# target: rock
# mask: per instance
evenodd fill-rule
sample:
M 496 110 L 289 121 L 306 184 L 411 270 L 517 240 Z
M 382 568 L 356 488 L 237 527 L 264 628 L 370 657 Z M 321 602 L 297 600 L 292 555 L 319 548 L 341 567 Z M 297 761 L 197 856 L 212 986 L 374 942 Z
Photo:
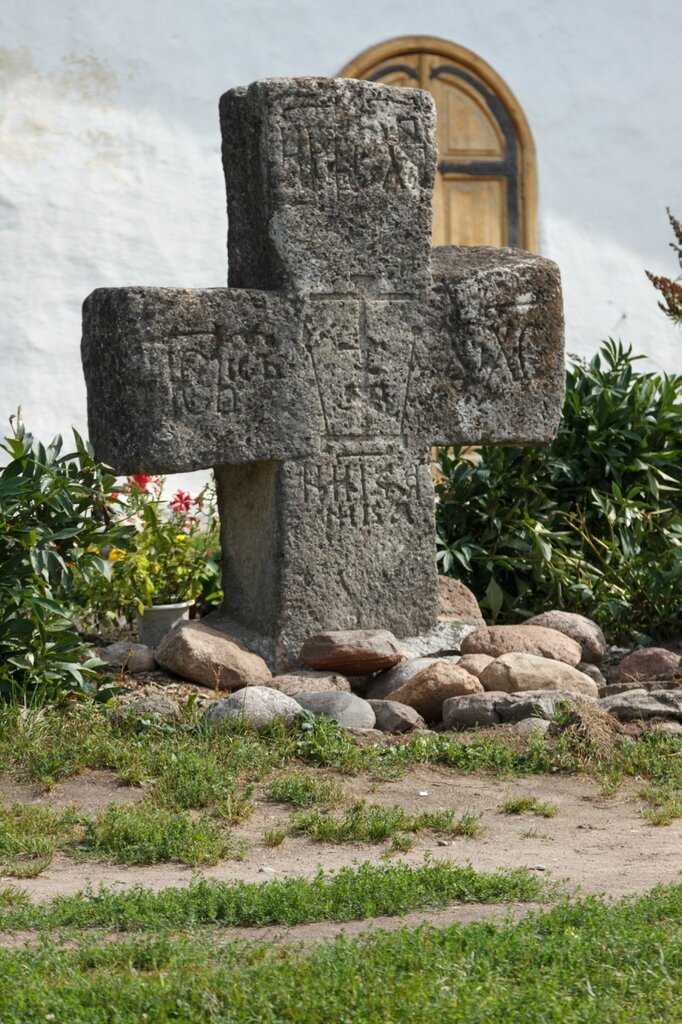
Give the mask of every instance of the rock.
M 579 644 L 582 649 L 582 661 L 588 663 L 599 664 L 603 659 L 607 649 L 606 639 L 600 627 L 592 620 L 580 614 L 556 609 L 548 611 L 527 619 L 524 625 L 534 625 L 553 629 L 567 636 Z
M 300 669 L 282 675 L 274 676 L 269 683 L 271 687 L 293 697 L 303 693 L 332 691 L 339 692 L 351 692 L 351 683 L 345 676 L 335 673 L 304 669 Z
M 360 630 L 336 630 L 320 633 L 308 638 L 304 643 L 301 652 L 301 660 L 308 668 L 342 673 L 346 675 L 363 675 L 386 670 L 400 662 L 404 656 L 396 638 L 388 630 L 374 629 L 362 629 Z
M 535 717 L 527 717 L 517 721 L 514 725 L 514 732 L 523 737 L 530 737 L 532 734 L 543 735 L 551 728 L 551 722 L 547 719 Z
M 504 723 L 515 723 L 529 717 L 552 719 L 561 705 L 574 705 L 579 702 L 591 702 L 596 706 L 597 702 L 594 698 L 563 691 L 549 691 L 542 690 L 516 693 L 508 693 L 500 691 L 490 691 L 482 693 L 450 698 L 443 704 L 443 723 L 447 729 L 482 727 L 489 727 Z
M 325 716 L 335 721 L 341 726 L 352 729 L 374 729 L 376 722 L 375 712 L 369 702 L 351 693 L 334 692 L 302 693 L 297 699 L 300 706 L 304 709 L 317 716 Z
M 447 576 L 438 577 L 439 589 L 440 617 L 456 620 L 478 626 L 485 626 L 485 621 L 474 593 L 460 581 Z
M 512 703 L 512 696 L 501 692 L 486 692 L 452 697 L 445 700 L 442 707 L 443 726 L 447 729 L 453 729 L 479 727 L 490 727 L 501 723 L 502 719 L 498 709 L 504 702 Z
M 562 690 L 598 697 L 598 685 L 587 676 L 564 662 L 526 653 L 513 652 L 501 655 L 486 668 L 481 677 L 481 682 L 486 690 L 502 691 L 510 693 L 532 690 Z
M 635 681 L 616 683 L 609 683 L 600 688 L 600 696 L 604 697 L 633 690 L 643 689 L 648 691 L 661 689 L 666 690 L 675 690 L 682 689 L 682 679 L 676 680 L 657 680 Z
M 597 684 L 600 689 L 608 684 L 606 678 L 598 666 L 595 664 L 583 661 L 578 664 L 577 669 L 589 677 Z
M 459 653 L 464 638 L 476 630 L 476 626 L 456 620 L 450 620 L 441 617 L 428 632 L 400 640 L 400 645 L 403 652 L 408 658 L 426 657 L 430 656 L 437 657 Z
M 635 689 L 622 693 L 616 694 L 601 699 L 600 706 L 621 721 L 632 721 L 656 718 L 682 721 L 682 691 L 676 690 L 655 690 Z
M 97 649 L 96 653 L 109 667 L 120 669 L 131 674 L 142 672 L 154 671 L 156 667 L 154 652 L 151 647 L 139 643 L 124 641 L 119 641 L 105 647 Z
M 674 736 L 682 736 L 682 722 L 678 721 L 665 721 L 661 722 L 657 722 L 655 727 L 657 731 Z
M 458 663 L 460 668 L 479 678 L 486 669 L 488 665 L 492 663 L 494 659 L 491 655 L 481 654 L 468 654 L 462 656 Z
M 263 659 L 240 646 L 224 633 L 198 622 L 180 623 L 165 636 L 155 653 L 157 663 L 181 677 L 206 686 L 223 690 L 231 690 L 254 685 L 270 685 L 271 673 Z
M 115 724 L 119 725 L 132 720 L 147 720 L 157 723 L 175 723 L 181 720 L 181 711 L 178 703 L 162 694 L 142 692 L 122 695 L 116 701 L 109 711 L 110 720 Z
M 375 714 L 377 728 L 383 732 L 392 733 L 403 733 L 423 728 L 425 724 L 421 716 L 415 709 L 408 705 L 391 700 L 375 700 L 368 700 Z
M 434 663 L 438 659 L 422 657 L 415 657 L 403 661 L 393 668 L 374 677 L 367 687 L 364 695 L 368 700 L 377 699 L 385 699 L 396 690 L 425 668 Z
M 443 702 L 449 698 L 460 695 L 482 692 L 483 688 L 479 680 L 459 667 L 456 663 L 444 660 L 437 660 L 414 675 L 400 687 L 392 692 L 391 699 L 411 706 L 427 721 L 436 722 L 441 720 Z
M 208 725 L 215 726 L 225 721 L 243 720 L 254 729 L 261 729 L 276 721 L 291 722 L 302 715 L 302 710 L 298 702 L 287 695 L 269 687 L 253 685 L 241 689 L 231 694 L 228 698 L 214 702 L 207 708 L 204 717 Z
M 627 682 L 643 680 L 671 679 L 682 672 L 680 655 L 674 653 L 664 648 L 657 648 L 651 647 L 638 649 L 629 654 L 620 662 L 611 678 L 613 682 Z
M 495 658 L 510 653 L 523 653 L 563 662 L 574 667 L 580 662 L 582 653 L 580 645 L 570 638 L 555 630 L 543 626 L 524 625 L 496 626 L 480 628 L 467 636 L 462 643 L 461 648 L 462 654 L 487 654 Z
M 503 722 L 517 722 L 528 717 L 541 717 L 549 720 L 553 719 L 561 708 L 578 704 L 589 703 L 598 707 L 597 697 L 568 691 L 542 690 L 536 690 L 510 694 L 512 700 L 497 707 L 498 714 Z

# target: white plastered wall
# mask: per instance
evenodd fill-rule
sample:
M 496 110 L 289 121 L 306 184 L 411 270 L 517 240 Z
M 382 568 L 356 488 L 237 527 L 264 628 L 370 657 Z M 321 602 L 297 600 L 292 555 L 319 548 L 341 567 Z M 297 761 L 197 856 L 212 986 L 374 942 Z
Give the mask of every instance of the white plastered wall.
M 606 335 L 621 336 L 660 369 L 682 371 L 682 334 L 664 319 L 642 269 L 671 273 L 675 268 L 664 211 L 668 203 L 682 215 L 682 137 L 677 127 L 682 89 L 679 70 L 682 6 L 677 0 L 573 0 L 490 0 L 399 2 L 392 0 L 155 0 L 2 0 L 0 28 L 0 416 L 6 417 L 20 404 L 32 429 L 42 436 L 85 424 L 85 395 L 79 359 L 80 303 L 94 287 L 126 284 L 212 286 L 225 284 L 225 210 L 217 118 L 217 96 L 227 88 L 271 75 L 332 74 L 365 47 L 395 35 L 438 34 L 478 52 L 505 78 L 524 108 L 536 140 L 539 165 L 541 250 L 560 264 L 564 280 L 568 351 L 589 356 Z

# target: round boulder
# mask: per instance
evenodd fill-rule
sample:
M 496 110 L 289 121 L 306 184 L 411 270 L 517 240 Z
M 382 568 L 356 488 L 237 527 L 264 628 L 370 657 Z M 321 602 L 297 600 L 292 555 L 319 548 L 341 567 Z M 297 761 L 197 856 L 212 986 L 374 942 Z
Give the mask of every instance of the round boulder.
M 510 653 L 523 653 L 563 662 L 574 667 L 582 660 L 582 648 L 576 641 L 556 630 L 540 626 L 524 625 L 493 626 L 477 629 L 463 640 L 461 648 L 462 654 L 486 654 L 495 658 Z
M 621 660 L 613 676 L 614 682 L 625 682 L 674 678 L 677 674 L 682 674 L 681 660 L 679 655 L 664 648 L 649 647 L 635 650 Z
M 468 654 L 461 657 L 458 663 L 459 667 L 479 678 L 488 666 L 494 659 L 492 656 L 484 654 Z
M 373 709 L 369 702 L 351 693 L 341 692 L 319 692 L 313 693 L 301 694 L 296 698 L 300 707 L 317 716 L 324 716 L 333 720 L 343 727 L 351 729 L 371 729 L 375 727 L 376 717 Z
M 424 728 L 425 724 L 423 719 L 415 709 L 405 704 L 390 700 L 370 700 L 369 702 L 375 714 L 376 720 L 376 727 L 383 732 L 397 734 Z
M 158 664 L 185 679 L 213 688 L 224 690 L 234 690 L 253 685 L 269 685 L 271 672 L 263 659 L 247 650 L 223 632 L 198 622 L 183 622 L 170 631 L 156 648 L 155 657 Z
M 525 625 L 534 625 L 553 629 L 569 637 L 580 645 L 582 649 L 582 661 L 598 665 L 602 661 L 607 649 L 606 639 L 600 627 L 592 620 L 582 615 L 557 609 L 548 611 L 532 617 L 526 621 Z
M 485 626 L 485 621 L 477 600 L 473 592 L 460 581 L 446 576 L 438 576 L 439 590 L 440 618 L 449 618 L 479 626 Z
M 534 690 L 559 690 L 587 695 L 596 698 L 598 694 L 597 684 L 585 674 L 564 662 L 526 653 L 512 652 L 501 655 L 486 668 L 481 677 L 481 682 L 486 690 L 513 693 Z
M 391 700 L 406 704 L 413 708 L 426 720 L 432 722 L 439 722 L 442 717 L 443 702 L 451 697 L 482 692 L 483 688 L 478 679 L 459 667 L 457 662 L 437 659 L 414 675 L 400 687 L 392 692 Z
M 142 672 L 150 672 L 156 669 L 155 657 L 152 648 L 144 644 L 125 641 L 119 641 L 102 648 L 98 648 L 96 652 L 98 656 L 107 666 L 124 671 L 131 674 Z
M 232 693 L 228 698 L 214 702 L 207 708 L 204 718 L 208 725 L 217 726 L 226 721 L 243 720 L 254 729 L 261 729 L 276 721 L 291 722 L 302 715 L 301 708 L 297 701 L 287 695 L 269 687 L 257 686 L 249 686 Z

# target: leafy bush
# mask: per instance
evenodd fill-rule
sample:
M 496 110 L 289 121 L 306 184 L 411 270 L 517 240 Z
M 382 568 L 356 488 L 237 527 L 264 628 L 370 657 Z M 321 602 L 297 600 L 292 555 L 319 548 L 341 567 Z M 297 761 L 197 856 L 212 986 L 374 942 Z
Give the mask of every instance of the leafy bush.
M 109 548 L 107 554 L 111 569 L 108 579 L 97 580 L 80 596 L 84 611 L 96 625 L 115 622 L 122 618 L 131 621 L 148 606 L 198 600 L 204 605 L 217 604 L 221 597 L 220 585 L 218 517 L 213 487 L 207 486 L 194 498 L 180 489 L 167 501 L 163 496 L 165 479 L 141 473 L 128 478 L 118 495 L 117 522 L 129 529 L 125 544 Z
M 0 697 L 22 699 L 52 698 L 69 689 L 89 690 L 96 663 L 74 626 L 75 593 L 94 584 L 95 579 L 108 576 L 109 566 L 102 554 L 105 547 L 124 542 L 126 528 L 113 525 L 114 477 L 93 458 L 91 450 L 74 430 L 76 450 L 62 455 L 62 439 L 58 436 L 47 446 L 35 441 L 17 418 L 13 434 L 0 443 L 10 461 L 0 470 Z
M 438 556 L 443 573 L 460 576 L 474 590 L 493 620 L 513 621 L 554 606 L 591 615 L 614 634 L 666 635 L 682 628 L 682 376 L 637 372 L 632 350 L 609 340 L 588 364 L 578 359 L 567 373 L 567 390 L 562 421 L 555 441 L 545 449 L 485 447 L 472 454 L 471 449 L 439 449 Z

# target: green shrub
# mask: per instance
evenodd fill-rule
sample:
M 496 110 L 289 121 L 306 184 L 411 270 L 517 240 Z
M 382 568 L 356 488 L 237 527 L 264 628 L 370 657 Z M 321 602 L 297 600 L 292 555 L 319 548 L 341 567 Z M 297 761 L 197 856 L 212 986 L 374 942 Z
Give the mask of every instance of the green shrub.
M 437 517 L 440 566 L 444 573 L 458 576 L 472 588 L 493 620 L 513 621 L 554 606 L 590 615 L 614 635 L 641 632 L 662 636 L 678 631 L 682 625 L 682 400 L 682 376 L 637 372 L 631 349 L 609 340 L 589 363 L 577 360 L 567 373 L 567 390 L 561 425 L 555 441 L 547 448 L 482 447 L 473 457 L 470 449 L 440 449 Z
M 95 663 L 74 625 L 75 594 L 109 572 L 102 550 L 126 537 L 125 527 L 113 525 L 114 477 L 94 459 L 91 451 L 74 430 L 76 451 L 62 455 L 62 440 L 59 436 L 46 446 L 34 440 L 17 418 L 13 434 L 0 443 L 0 447 L 10 460 L 0 469 L 0 696 L 24 701 L 54 698 L 66 690 L 87 690 L 92 684 Z

